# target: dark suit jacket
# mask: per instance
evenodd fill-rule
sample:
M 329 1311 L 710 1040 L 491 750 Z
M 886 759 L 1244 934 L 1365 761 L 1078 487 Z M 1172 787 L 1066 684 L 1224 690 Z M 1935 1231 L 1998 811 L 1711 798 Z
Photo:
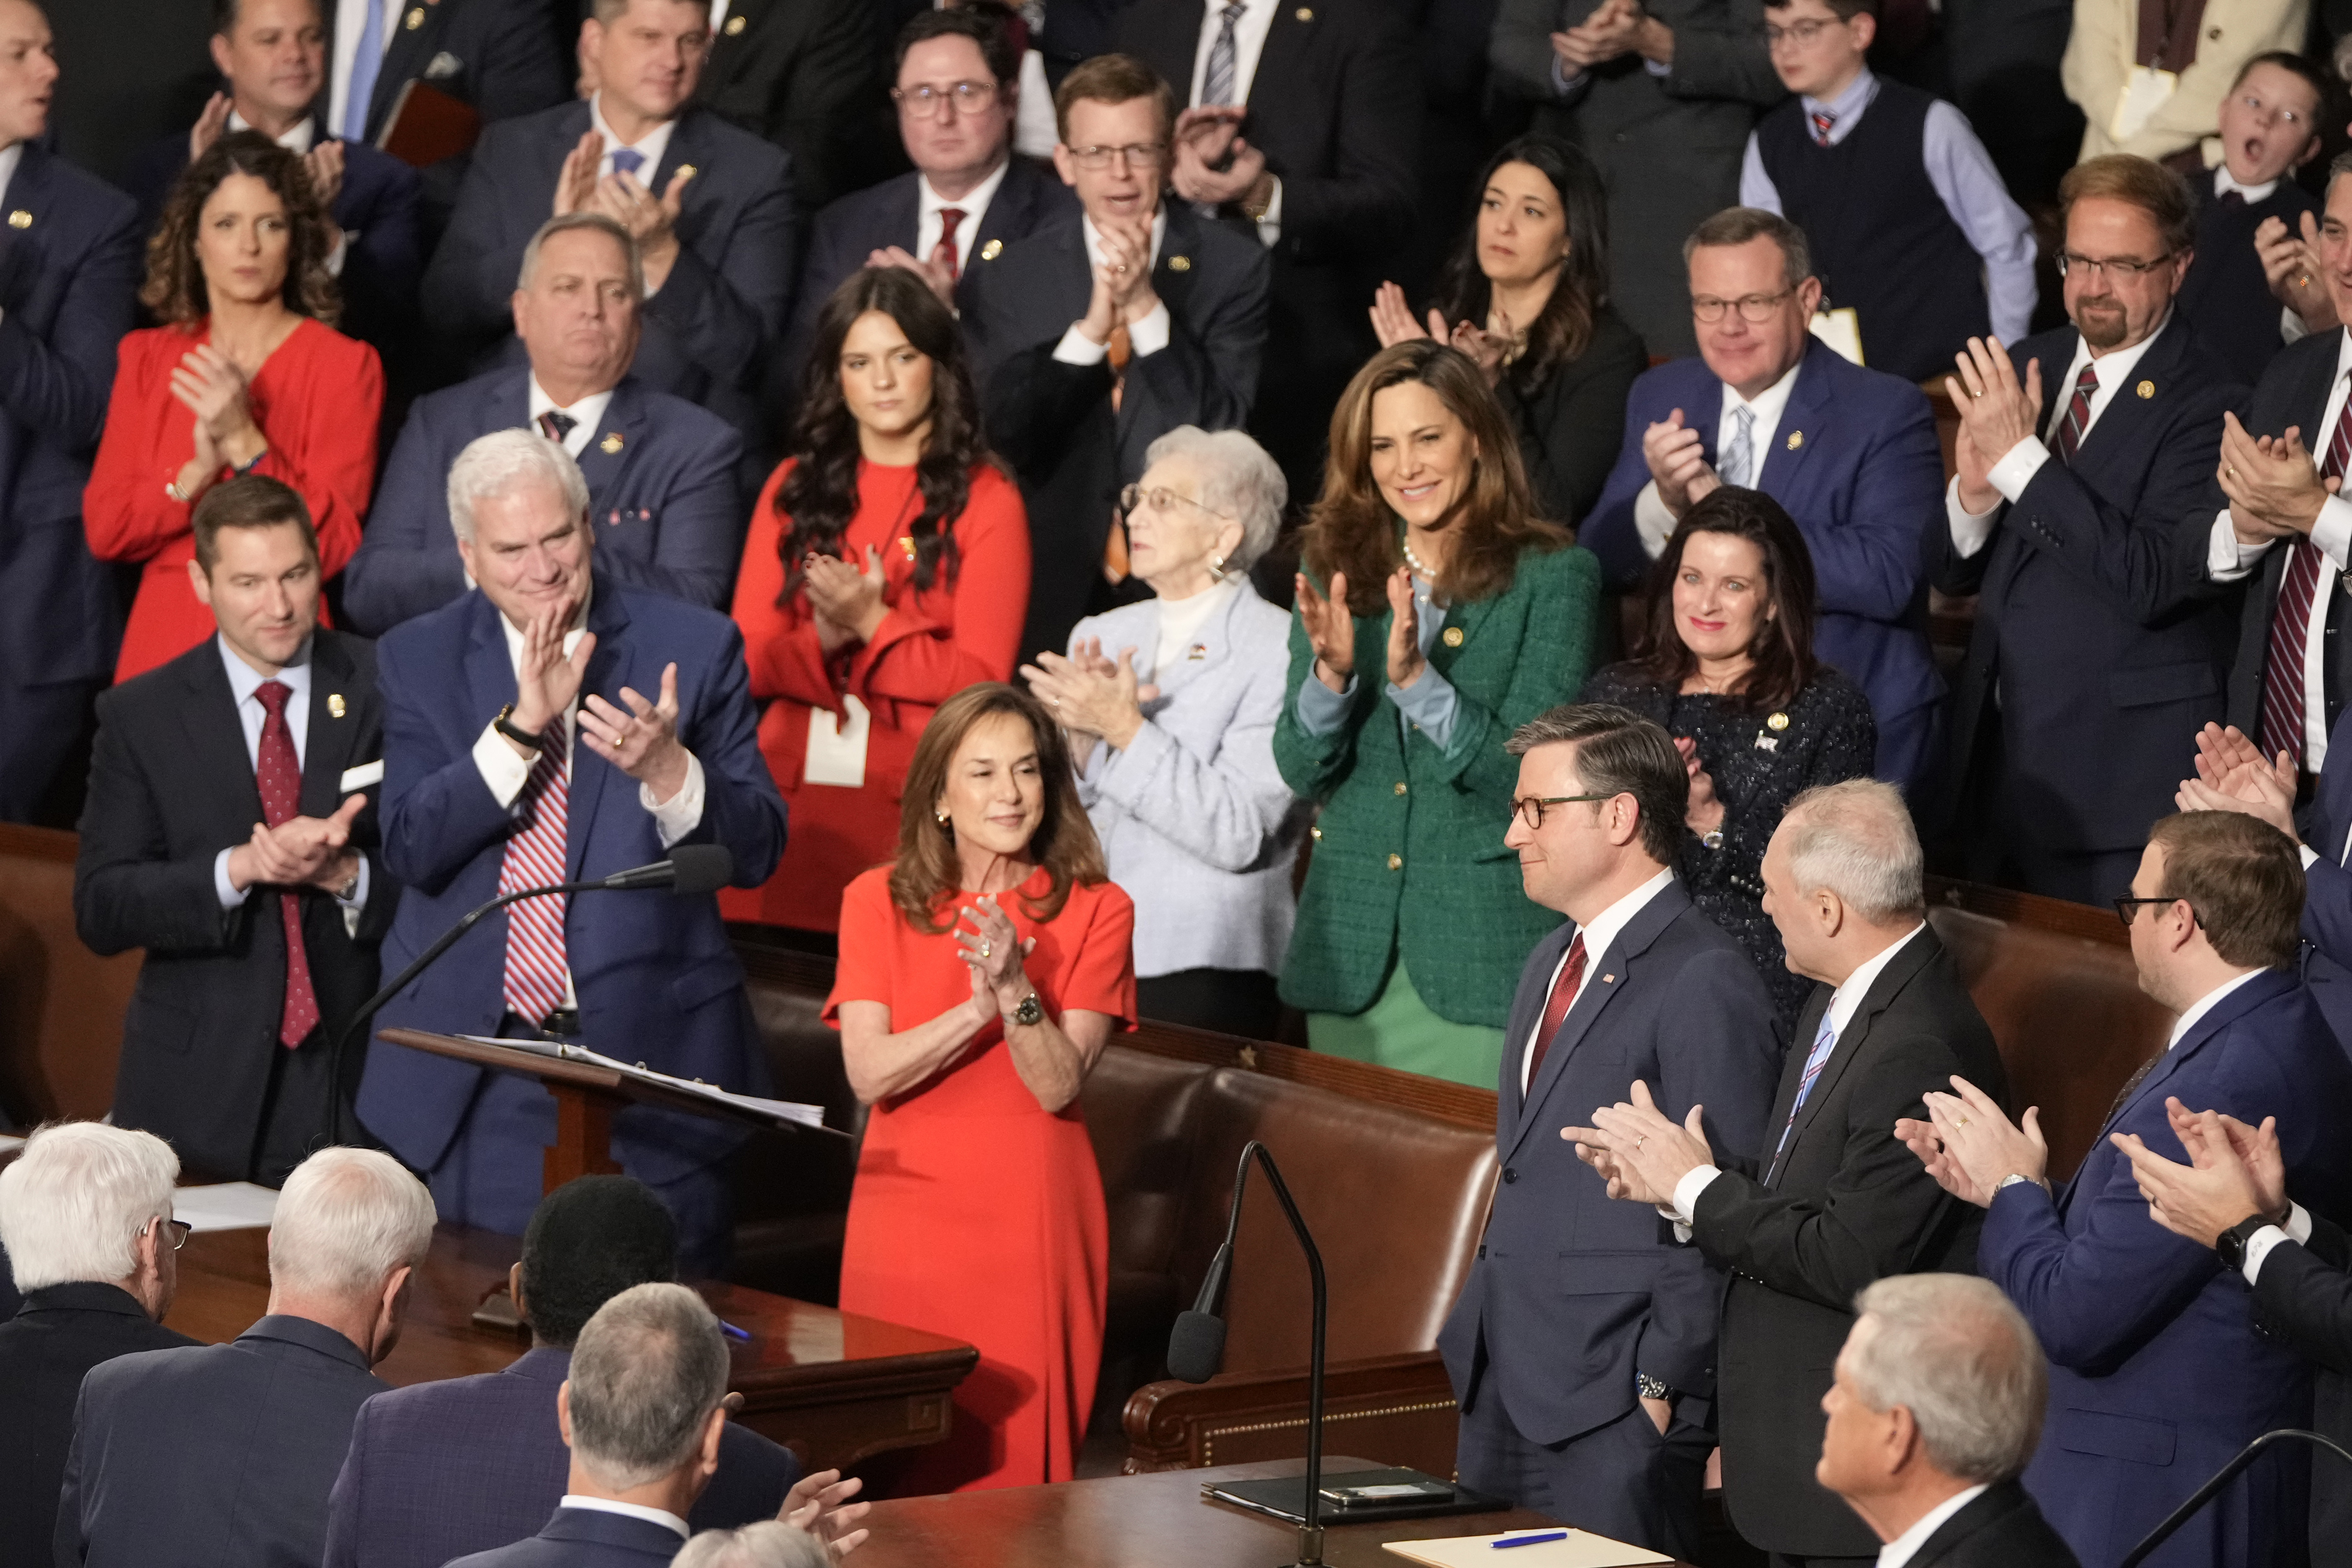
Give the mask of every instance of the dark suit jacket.
M 1955 818 L 1990 723 L 2000 725 L 2001 791 L 2010 816 L 2034 837 L 2020 853 L 2109 851 L 2142 845 L 2151 821 L 2168 813 L 2197 730 L 2222 717 L 2222 689 L 2233 625 L 2230 607 L 2207 579 L 2204 562 L 2215 506 L 2209 505 L 2224 411 L 2237 407 L 2243 390 L 2196 342 L 2185 318 L 2175 316 L 2137 363 L 2134 384 L 2109 400 L 2070 466 L 2052 454 L 2015 504 L 2003 507 L 1991 543 L 1963 560 L 1940 518 L 1934 532 L 1935 584 L 1946 593 L 1980 595 L 1974 631 L 1953 702 L 1943 817 Z M 2079 337 L 2070 326 L 2030 338 L 2010 351 L 2021 378 L 2030 361 L 2040 360 L 2045 414 L 2072 396 L 2064 382 Z
M 875 50 L 861 0 L 740 0 L 717 32 L 696 89 L 697 100 L 740 127 L 783 149 L 792 156 L 795 198 L 803 210 L 813 212 L 881 172 L 887 155 L 877 158 L 877 146 L 896 153 L 897 125 L 885 91 L 884 67 L 890 54 Z
M 2275 1246 L 2263 1260 L 2253 1291 L 2258 1321 L 2285 1334 L 2295 1349 L 2315 1365 L 2313 1427 L 2340 1443 L 2352 1444 L 2352 1241 L 2337 1223 L 2315 1213 L 2308 1246 L 2287 1241 Z M 2313 1563 L 2344 1563 L 2352 1552 L 2352 1479 L 2332 1456 L 2314 1456 L 2310 1523 Z
M 605 582 L 646 589 L 710 607 L 725 605 L 739 555 L 744 509 L 734 482 L 741 439 L 722 419 L 676 396 L 654 391 L 631 374 L 621 381 L 579 462 L 589 487 L 597 574 Z M 529 370 L 499 369 L 417 400 L 392 452 L 360 549 L 343 573 L 344 605 L 352 625 L 378 634 L 459 597 L 467 588 L 447 510 L 446 478 L 464 446 L 486 433 L 529 426 Z
M 1649 367 L 1643 342 L 1614 310 L 1604 305 L 1596 314 L 1591 337 L 1582 355 L 1556 367 L 1542 384 L 1523 397 L 1507 373 L 1496 389 L 1497 398 L 1515 426 L 1529 482 L 1543 515 L 1570 527 L 1576 526 L 1592 510 L 1618 457 L 1623 437 L 1625 404 L 1633 384 Z
M 286 948 L 278 897 L 259 889 L 225 912 L 215 888 L 218 851 L 245 843 L 264 814 L 217 638 L 210 639 L 99 699 L 99 728 L 73 886 L 77 928 L 84 942 L 100 954 L 146 949 L 125 1024 L 112 1112 L 118 1124 L 152 1131 L 172 1142 L 186 1165 L 238 1178 L 247 1173 L 279 1035 Z M 299 814 L 324 819 L 341 805 L 343 773 L 384 757 L 373 644 L 324 627 L 313 634 L 310 709 L 303 756 Z M 332 1039 L 378 983 L 376 949 L 399 897 L 377 849 L 373 805 L 356 822 L 354 842 L 370 859 L 370 895 L 356 937 L 347 931 L 342 909 L 324 892 L 302 892 L 304 947 L 320 1012 L 320 1039 Z
M 527 0 L 436 0 L 409 9 L 391 36 L 370 98 L 365 131 L 371 142 L 382 135 L 407 82 L 417 79 L 473 106 L 488 122 L 514 118 L 564 103 L 571 98 L 576 66 L 553 48 L 545 7 Z M 331 37 L 338 7 L 334 0 L 324 0 L 321 17 Z M 323 118 L 329 107 L 323 95 L 318 110 Z
M 2352 1163 L 2331 1110 L 2352 1101 L 2352 1066 L 2305 989 L 2288 973 L 2262 972 L 2221 999 L 2172 1047 L 2103 1127 L 2078 1173 L 2052 1197 L 2030 1183 L 2009 1185 L 1993 1199 L 1979 1242 L 1979 1266 L 2025 1313 L 2051 1360 L 2049 1413 L 2039 1450 L 2022 1479 L 2053 1524 L 2084 1563 L 2114 1563 L 2258 1433 L 2306 1423 L 2313 1405 L 2310 1369 L 2293 1350 L 2256 1327 L 2244 1279 L 2221 1268 L 2213 1252 L 2158 1226 L 2110 1131 L 2134 1132 L 2168 1157 L 2182 1158 L 2167 1120 L 2167 1097 L 2253 1122 L 2275 1114 L 2291 1191 L 2316 1212 L 2339 1212 L 2352 1191 Z M 2305 1518 L 2305 1470 L 2265 1463 L 2242 1475 L 2177 1536 L 2165 1560 L 2246 1568 L 2284 1561 Z
M 632 372 L 649 386 L 702 405 L 744 431 L 751 425 L 750 385 L 782 330 L 798 249 L 790 156 L 693 103 L 679 114 L 649 188 L 659 195 L 682 164 L 698 170 L 682 190 L 678 258 L 660 290 L 643 306 L 643 335 Z M 449 226 L 423 278 L 422 302 L 435 330 L 473 347 L 476 369 L 524 363 L 523 347 L 512 337 L 510 301 L 525 245 L 549 216 L 562 160 L 591 127 L 591 107 L 579 101 L 487 127 L 474 151 Z
M 1981 1213 L 1945 1194 L 1893 1131 L 1898 1117 L 1925 1117 L 1922 1095 L 1958 1074 L 2006 1102 L 2007 1080 L 1998 1050 L 1955 963 L 1930 928 L 1908 939 L 1870 985 L 1809 1092 L 1775 1170 L 1773 1157 L 1833 991 L 1820 984 L 1800 1016 L 1764 1132 L 1761 1168 L 1729 1169 L 1708 1184 L 1696 1203 L 1693 1237 L 1710 1261 L 1731 1275 L 1723 1310 L 1718 1429 L 1723 1441 L 1725 1503 L 1744 1540 L 1787 1556 L 1863 1556 L 1874 1550 L 1871 1531 L 1843 1500 L 1814 1480 L 1832 1365 L 1854 1321 L 1851 1301 L 1874 1280 L 1902 1273 L 1972 1270 Z
M 1765 1115 L 1781 1058 L 1769 1000 L 1744 952 L 1696 910 L 1678 883 L 1669 883 L 1630 920 L 1604 952 L 1589 955 L 1587 982 L 1525 1096 L 1519 1083 L 1524 1050 L 1576 928 L 1566 924 L 1536 946 L 1526 964 L 1505 1037 L 1496 1136 L 1503 1170 L 1478 1257 L 1437 1342 L 1464 1408 L 1492 1391 L 1520 1434 L 1532 1443 L 1555 1444 L 1601 1426 L 1634 1408 L 1637 1370 L 1702 1400 L 1715 1395 L 1720 1275 L 1696 1247 L 1675 1245 L 1670 1226 L 1647 1207 L 1612 1200 L 1559 1131 L 1625 1096 L 1636 1078 L 1652 1085 L 1661 1109 L 1678 1120 L 1703 1102 L 1708 1142 L 1726 1158 L 1754 1160 L 1763 1146 Z
M 557 1421 L 556 1394 L 568 1373 L 569 1350 L 536 1347 L 501 1372 L 410 1385 L 378 1396 L 361 1407 L 330 1501 L 324 1568 L 439 1568 L 449 1560 L 523 1541 L 545 1523 L 567 1490 L 569 1455 Z M 688 1518 L 695 1529 L 730 1529 L 776 1516 L 802 1468 L 791 1452 L 739 1423 L 729 1422 L 722 1437 L 719 1468 Z
M 671 1530 L 657 1522 L 596 1510 L 559 1508 L 535 1536 L 455 1561 L 446 1568 L 666 1568 L 684 1543 Z
M 2175 300 L 2175 307 L 2188 316 L 2210 353 L 2231 368 L 2233 379 L 2252 385 L 2283 348 L 2280 302 L 2272 295 L 2253 240 L 2254 232 L 2267 218 L 2277 217 L 2292 234 L 2299 234 L 2302 214 L 2317 215 L 2318 203 L 2290 176 L 2284 178 L 2259 203 L 2223 204 L 2216 199 L 2210 173 L 2190 180 L 2199 207 L 2194 259 Z
M 1924 1542 L 1910 1561 L 1909 1568 L 2081 1568 L 2075 1556 L 2048 1523 L 2024 1488 L 2013 1479 L 1993 1485 L 1952 1515 Z
M 0 229 L 0 668 L 8 683 L 103 679 L 113 668 L 122 628 L 122 609 L 110 572 L 90 556 L 81 522 L 81 499 L 110 400 L 120 339 L 130 330 L 143 261 L 136 210 L 129 197 L 49 153 L 38 142 L 26 143 L 0 204 L 31 221 Z
M 1817 341 L 1810 342 L 1756 486 L 1789 510 L 1810 547 L 1819 587 L 1815 651 L 1868 694 L 1878 728 L 1877 776 L 1901 784 L 1916 778 L 1926 760 L 1928 710 L 1943 692 L 1925 635 L 1926 569 L 1922 551 L 1928 529 L 1943 527 L 1941 456 L 1927 400 L 1914 385 L 1853 364 Z M 1625 410 L 1623 445 L 1601 497 L 1580 532 L 1580 541 L 1601 557 L 1610 584 L 1629 591 L 1643 585 L 1652 567 L 1634 521 L 1633 503 L 1651 478 L 1641 443 L 1646 428 L 1677 408 L 1704 436 L 1704 451 L 1712 465 L 1724 384 L 1695 356 L 1654 368 L 1634 383 Z
M 231 1561 L 243 1568 L 311 1568 L 322 1554 L 329 1490 L 341 1466 L 355 1414 L 366 1398 L 385 1389 L 357 1346 L 338 1331 L 305 1318 L 270 1314 L 230 1343 L 155 1351 L 102 1363 L 83 1380 L 58 1509 L 55 1557 L 59 1568 L 205 1568 Z
M 1248 422 L 1266 329 L 1268 264 L 1262 247 L 1170 202 L 1166 232 L 1153 271 L 1153 287 L 1173 318 L 1167 348 L 1130 361 L 1118 410 L 1111 407 L 1113 376 L 1108 362 L 1075 366 L 1053 358 L 1065 333 L 1087 310 L 1092 285 L 1079 216 L 1068 215 L 972 268 L 973 305 L 963 317 L 974 337 L 986 433 L 1020 479 L 1030 521 L 1034 575 L 1023 649 L 1065 648 L 1070 628 L 1089 611 L 1118 492 L 1140 477 L 1149 444 L 1177 426 L 1191 424 L 1211 430 L 1236 428 Z
M 13 1561 L 46 1563 L 54 1536 L 58 1492 L 84 1373 L 98 1363 L 136 1352 L 194 1345 L 197 1342 L 152 1321 L 135 1300 L 112 1283 L 81 1282 L 49 1286 L 31 1292 L 16 1316 L 0 1324 L 0 1549 Z
M 383 865 L 405 888 L 383 954 L 395 973 L 467 911 L 494 897 L 514 820 L 488 792 L 470 750 L 517 685 L 497 607 L 474 593 L 392 631 L 379 647 L 384 710 Z M 764 1093 L 768 1077 L 736 957 L 711 895 L 696 898 L 573 900 L 567 923 L 567 955 L 589 1040 L 626 1041 L 652 1068 L 753 1094 Z M 785 809 L 758 745 L 741 635 L 717 612 L 606 582 L 594 589 L 587 624 L 598 639 L 581 691 L 619 705 L 619 688 L 657 692 L 665 665 L 677 664 L 678 737 L 702 763 L 705 809 L 687 842 L 724 845 L 733 853 L 735 886 L 758 887 L 773 870 L 784 845 Z M 371 1055 L 358 1097 L 362 1121 L 414 1168 L 431 1169 L 449 1146 L 485 1069 L 383 1045 Z M 568 801 L 567 876 L 593 878 L 662 858 L 666 852 L 635 782 L 583 745 L 574 755 Z M 445 956 L 382 1009 L 378 1026 L 492 1035 L 503 1013 L 504 916 Z M 633 1173 L 656 1185 L 708 1164 L 741 1141 L 740 1132 L 699 1117 L 635 1106 L 615 1118 L 614 1152 Z

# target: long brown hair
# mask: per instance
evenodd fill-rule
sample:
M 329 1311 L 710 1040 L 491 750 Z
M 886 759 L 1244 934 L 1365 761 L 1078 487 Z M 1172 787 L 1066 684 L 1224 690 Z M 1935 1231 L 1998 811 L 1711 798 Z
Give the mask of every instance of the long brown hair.
M 1527 333 L 1526 349 L 1503 372 L 1521 396 L 1533 395 L 1558 368 L 1579 358 L 1590 344 L 1596 314 L 1608 299 L 1607 193 L 1591 159 L 1579 148 L 1538 132 L 1514 140 L 1493 155 L 1474 184 L 1481 208 L 1495 174 L 1507 164 L 1518 163 L 1535 169 L 1551 185 L 1560 207 L 1569 247 L 1544 308 L 1531 322 L 1517 323 Z M 1492 287 L 1478 261 L 1477 223 L 1475 214 L 1438 280 L 1433 303 L 1449 322 L 1469 321 L 1484 329 L 1490 310 Z
M 1672 594 L 1688 539 L 1696 532 L 1712 532 L 1745 539 L 1759 551 L 1769 616 L 1759 626 L 1748 649 L 1753 666 L 1733 689 L 1748 709 L 1783 708 L 1793 702 L 1820 668 L 1812 648 L 1817 601 L 1815 573 L 1801 532 L 1780 503 L 1761 491 L 1722 486 L 1689 508 L 1653 566 L 1647 591 L 1647 625 L 1634 653 L 1634 665 L 1644 678 L 1675 690 L 1698 668 L 1696 656 L 1683 640 L 1676 626 Z
M 331 326 L 339 319 L 341 302 L 338 284 L 327 266 L 337 233 L 312 186 L 301 158 L 255 131 L 226 132 L 178 175 L 147 247 L 146 277 L 138 298 L 161 321 L 191 328 L 210 314 L 211 305 L 197 251 L 196 233 L 204 205 L 229 175 L 243 174 L 261 180 L 281 200 L 289 226 L 282 298 L 288 309 Z
M 1508 590 L 1521 552 L 1530 548 L 1554 550 L 1571 542 L 1567 531 L 1538 516 L 1515 434 L 1475 365 L 1464 353 L 1431 339 L 1399 342 L 1370 358 L 1349 383 L 1333 413 L 1324 486 L 1302 532 L 1302 561 L 1327 581 L 1334 572 L 1346 574 L 1349 611 L 1358 616 L 1376 616 L 1387 607 L 1385 580 L 1403 563 L 1399 539 L 1400 521 L 1382 496 L 1370 472 L 1372 404 L 1378 392 L 1412 381 L 1426 385 L 1466 428 L 1476 443 L 1471 481 L 1454 526 L 1459 535 L 1436 588 L 1447 604 L 1471 603 Z
M 1060 914 L 1074 883 L 1097 884 L 1108 879 L 1107 867 L 1092 824 L 1079 801 L 1064 733 L 1042 703 L 1029 692 L 1003 682 L 983 682 L 967 688 L 940 705 L 919 737 L 904 782 L 898 849 L 888 879 L 893 901 L 908 921 L 920 931 L 936 935 L 951 928 L 954 919 L 940 905 L 961 888 L 961 866 L 950 825 L 938 821 L 934 814 L 956 753 L 971 731 L 985 718 L 1014 714 L 1030 725 L 1044 785 L 1043 816 L 1029 850 L 1052 879 L 1045 898 L 1023 900 L 1030 918 L 1047 922 Z

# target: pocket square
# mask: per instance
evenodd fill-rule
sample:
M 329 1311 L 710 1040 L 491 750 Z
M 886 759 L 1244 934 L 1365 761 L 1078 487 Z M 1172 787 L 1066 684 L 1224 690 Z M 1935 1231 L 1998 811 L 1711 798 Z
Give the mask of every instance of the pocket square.
M 338 790 L 340 795 L 382 784 L 384 773 L 384 763 L 381 760 L 345 770 L 341 776 Z
M 436 54 L 426 67 L 423 76 L 429 80 L 439 80 L 457 76 L 462 69 L 462 61 L 453 54 L 444 51 Z

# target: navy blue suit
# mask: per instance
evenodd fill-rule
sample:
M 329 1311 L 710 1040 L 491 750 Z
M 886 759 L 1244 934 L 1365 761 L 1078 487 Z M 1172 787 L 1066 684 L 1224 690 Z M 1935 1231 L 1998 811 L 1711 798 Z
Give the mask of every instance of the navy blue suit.
M 666 1568 L 685 1542 L 673 1531 L 655 1521 L 602 1511 L 578 1509 L 558 1509 L 536 1535 L 506 1546 L 456 1560 L 446 1568 Z
M 1895 377 L 1853 365 L 1818 341 L 1811 341 L 1754 487 L 1776 499 L 1796 521 L 1811 552 L 1820 604 L 1814 649 L 1868 695 L 1877 727 L 1876 775 L 1906 786 L 1921 776 L 1930 746 L 1935 705 L 1943 691 L 1926 637 L 1925 531 L 1942 523 L 1943 458 L 1925 394 Z M 1643 584 L 1653 565 L 1634 520 L 1634 501 L 1652 478 L 1642 448 L 1645 430 L 1679 407 L 1686 424 L 1701 431 L 1706 461 L 1715 464 L 1724 384 L 1695 356 L 1653 368 L 1635 382 L 1628 399 L 1622 451 L 1601 499 L 1580 530 L 1580 542 L 1601 557 L 1610 585 L 1630 591 Z
M 358 1346 L 337 1331 L 304 1318 L 272 1314 L 260 1319 L 232 1343 L 146 1352 L 100 1363 L 83 1380 L 58 1504 L 55 1547 L 58 1568 L 205 1568 L 232 1562 L 241 1568 L 314 1568 L 323 1549 L 328 1495 L 345 1452 L 354 1415 L 364 1400 L 385 1390 Z
M 467 911 L 494 898 L 514 817 L 491 795 L 470 751 L 518 686 L 498 609 L 478 592 L 397 627 L 378 645 L 378 689 L 385 706 L 383 862 L 404 890 L 382 960 L 394 973 Z M 585 1042 L 679 1076 L 761 1095 L 768 1079 L 738 961 L 712 897 L 592 893 L 569 901 L 565 953 L 577 993 Z M 586 625 L 598 639 L 582 689 L 619 707 L 623 685 L 652 698 L 667 663 L 677 664 L 677 737 L 702 764 L 706 805 L 687 842 L 723 844 L 733 852 L 736 886 L 759 887 L 782 858 L 786 812 L 759 748 L 741 637 L 731 621 L 711 611 L 611 583 L 596 584 Z M 408 1164 L 428 1174 L 443 1218 L 520 1235 L 541 1194 L 541 1147 L 552 1140 L 553 1105 L 536 1083 L 379 1042 L 372 1048 L 357 1101 L 362 1121 Z M 615 1117 L 613 1157 L 673 1203 L 686 1257 L 706 1263 L 728 1223 L 714 1166 L 744 1134 L 711 1120 L 636 1105 Z M 494 1036 L 502 1019 L 506 916 L 491 917 L 382 1009 L 377 1026 Z M 666 856 L 636 783 L 583 744 L 574 749 L 568 797 L 567 877 L 599 877 Z
M 589 486 L 596 574 L 602 581 L 646 589 L 710 607 L 725 605 L 738 558 L 744 510 L 733 479 L 742 441 L 724 420 L 682 399 L 652 390 L 633 375 L 622 379 L 578 462 Z M 412 407 L 378 489 L 360 550 L 343 572 L 344 605 L 353 626 L 376 635 L 458 598 L 467 588 L 446 506 L 446 475 L 464 447 L 485 433 L 529 426 L 529 370 L 516 367 L 496 371 L 421 398 Z
M 2340 718 L 2331 731 L 2327 761 L 2319 776 L 2314 801 L 2302 824 L 2305 841 L 2318 857 L 2305 870 L 2305 894 L 2301 923 L 2303 941 L 2300 962 L 2302 976 L 2340 1042 L 2352 1042 L 2352 871 L 2346 868 L 2347 833 L 2352 833 L 2352 752 L 2338 751 L 2339 746 L 2352 747 L 2352 716 Z
M 644 335 L 632 371 L 650 386 L 700 404 L 748 433 L 752 430 L 752 406 L 747 390 L 782 333 L 798 249 L 790 155 L 692 103 L 677 117 L 658 168 L 643 183 L 658 196 L 683 164 L 698 171 L 682 189 L 678 257 L 663 286 L 643 307 Z M 548 218 L 563 160 L 591 127 L 591 105 L 579 101 L 487 126 L 475 148 L 447 228 L 423 278 L 422 297 L 428 321 L 475 355 L 475 369 L 523 362 L 523 350 L 511 334 L 511 300 L 525 244 Z
M 90 696 L 112 673 L 122 628 L 122 605 L 110 569 L 90 556 L 81 522 L 81 499 L 110 396 L 119 341 L 131 327 L 142 262 L 135 207 L 127 196 L 51 154 L 37 142 L 26 142 L 0 204 L 11 219 L 0 231 L 0 821 L 27 818 L 76 742 Z
M 2184 1157 L 2167 1120 L 2167 1097 L 2250 1122 L 2276 1115 L 2290 1191 L 2312 1209 L 2336 1214 L 2352 1189 L 2352 1152 L 2341 1140 L 2340 1110 L 2352 1102 L 2352 1067 L 2306 991 L 2286 973 L 2262 972 L 2220 1000 L 2158 1062 L 2103 1127 L 2078 1173 L 2053 1196 L 2026 1183 L 1999 1192 L 1981 1232 L 1978 1263 L 2026 1315 L 2051 1360 L 2048 1415 L 2040 1448 L 2022 1479 L 2047 1518 L 2085 1564 L 2112 1564 L 2255 1435 L 2277 1426 L 2307 1426 L 2312 1412 L 2312 1369 L 2291 1346 L 2256 1327 L 2243 1277 L 2222 1269 L 2213 1252 L 2157 1226 L 2111 1131 L 2133 1132 L 2169 1158 Z M 2252 1467 L 2150 1559 L 2151 1568 L 2252 1568 L 2300 1560 L 2307 1473 L 2303 1458 L 2269 1457 Z
M 391 1391 L 362 1405 L 330 1502 L 325 1568 L 440 1568 L 451 1559 L 523 1541 L 545 1524 L 567 1489 L 570 1458 L 557 1418 L 557 1392 L 569 1373 L 570 1351 L 539 1346 L 499 1373 L 424 1383 Z M 731 1420 L 722 1434 L 719 1468 L 688 1516 L 694 1529 L 730 1529 L 777 1516 L 802 1468 L 789 1449 Z
M 1722 1274 L 1650 1208 L 1612 1200 L 1559 1133 L 1626 1097 L 1635 1078 L 1650 1084 L 1662 1110 L 1678 1120 L 1703 1102 L 1710 1147 L 1726 1162 L 1758 1162 L 1781 1065 L 1771 1002 L 1745 952 L 1695 908 L 1680 883 L 1670 882 L 1631 919 L 1604 952 L 1589 957 L 1586 982 L 1525 1096 L 1519 1087 L 1526 1046 L 1576 928 L 1565 924 L 1538 945 L 1526 963 L 1505 1037 L 1496 1141 L 1503 1171 L 1483 1246 L 1437 1342 L 1464 1411 L 1459 1472 L 1465 1485 L 1685 1559 L 1696 1559 L 1700 1473 L 1713 1439 L 1699 1433 L 1714 1393 Z M 1682 1398 L 1664 1442 L 1636 1400 L 1636 1372 L 1662 1380 Z

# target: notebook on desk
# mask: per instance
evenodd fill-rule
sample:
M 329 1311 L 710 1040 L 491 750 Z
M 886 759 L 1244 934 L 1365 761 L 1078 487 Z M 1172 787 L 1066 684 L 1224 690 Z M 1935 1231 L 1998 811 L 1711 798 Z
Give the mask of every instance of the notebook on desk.
M 1549 1532 L 1532 1530 L 1486 1535 L 1385 1542 L 1384 1550 L 1428 1568 L 1632 1568 L 1635 1565 L 1672 1563 L 1675 1559 L 1632 1544 L 1570 1528 L 1562 1539 L 1496 1550 L 1496 1542 Z

